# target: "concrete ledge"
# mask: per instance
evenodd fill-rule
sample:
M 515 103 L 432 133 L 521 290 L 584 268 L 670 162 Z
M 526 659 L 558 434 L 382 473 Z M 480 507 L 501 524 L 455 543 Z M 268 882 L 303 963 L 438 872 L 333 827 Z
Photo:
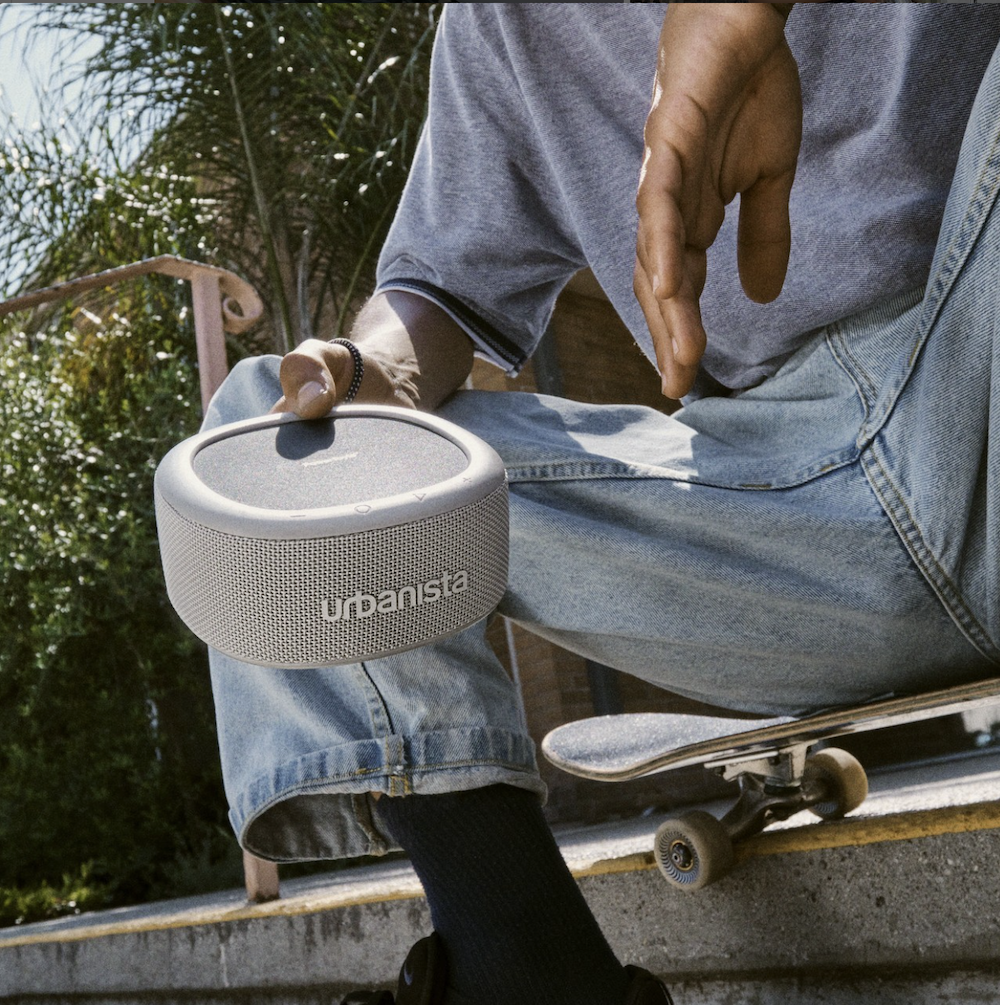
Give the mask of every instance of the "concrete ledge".
M 878 777 L 862 817 L 821 825 L 799 818 L 744 845 L 738 869 L 719 884 L 695 895 L 674 892 L 660 881 L 649 854 L 656 818 L 563 833 L 560 844 L 596 914 L 621 958 L 649 967 L 671 981 L 680 1005 L 764 1003 L 918 1005 L 922 1003 L 995 1003 L 1000 995 L 1000 808 L 1000 766 L 995 759 L 980 759 L 971 775 L 967 765 L 931 767 L 919 774 Z M 355 987 L 392 986 L 405 949 L 431 927 L 416 878 L 404 862 L 392 862 L 286 884 L 284 900 L 254 907 L 244 905 L 238 892 L 0 931 L 0 1001 L 111 1003 L 148 1002 L 328 1004 Z

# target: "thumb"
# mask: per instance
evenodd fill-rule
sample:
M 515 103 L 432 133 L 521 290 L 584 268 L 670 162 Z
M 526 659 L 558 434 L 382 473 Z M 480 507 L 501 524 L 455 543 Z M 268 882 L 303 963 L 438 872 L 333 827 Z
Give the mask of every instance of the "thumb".
M 291 411 L 306 419 L 318 418 L 328 413 L 335 403 L 335 383 L 325 360 L 317 353 L 310 352 L 306 342 L 298 349 L 285 355 L 282 360 L 279 373 L 283 396 L 272 411 Z

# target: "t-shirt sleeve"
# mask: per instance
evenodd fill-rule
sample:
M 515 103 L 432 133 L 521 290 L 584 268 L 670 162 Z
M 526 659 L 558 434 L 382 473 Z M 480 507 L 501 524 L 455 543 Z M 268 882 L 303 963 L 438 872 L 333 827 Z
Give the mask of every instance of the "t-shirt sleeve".
M 537 122 L 521 96 L 517 75 L 506 51 L 501 4 L 447 4 L 434 46 L 429 109 L 402 199 L 377 267 L 377 292 L 403 288 L 433 300 L 467 331 L 481 353 L 507 371 L 516 372 L 531 354 L 546 328 L 556 297 L 569 278 L 586 263 L 558 183 L 539 138 L 540 131 L 558 128 L 558 123 Z

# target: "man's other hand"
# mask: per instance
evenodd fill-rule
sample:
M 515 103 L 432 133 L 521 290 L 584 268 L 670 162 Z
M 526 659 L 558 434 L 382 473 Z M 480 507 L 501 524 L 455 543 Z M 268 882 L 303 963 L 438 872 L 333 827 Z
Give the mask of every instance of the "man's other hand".
M 706 253 L 722 225 L 726 205 L 739 193 L 738 268 L 743 290 L 754 301 L 767 302 L 781 293 L 790 250 L 789 198 L 801 136 L 802 108 L 797 68 L 784 37 L 783 4 L 720 4 L 671 4 L 663 23 L 651 110 L 644 131 L 645 150 L 637 196 L 639 220 L 634 288 L 651 332 L 665 396 L 678 398 L 690 390 L 707 341 L 698 303 L 706 278 Z

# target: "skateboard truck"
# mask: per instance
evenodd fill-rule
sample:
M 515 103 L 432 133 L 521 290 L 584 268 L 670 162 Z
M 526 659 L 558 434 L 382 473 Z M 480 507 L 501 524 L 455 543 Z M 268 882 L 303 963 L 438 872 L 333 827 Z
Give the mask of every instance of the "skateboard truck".
M 705 762 L 705 767 L 727 780 L 737 782 L 740 791 L 737 800 L 720 820 L 704 811 L 694 811 L 668 818 L 658 829 L 654 842 L 654 859 L 667 882 L 682 890 L 697 890 L 724 876 L 735 863 L 734 844 L 760 832 L 772 822 L 784 820 L 806 808 L 824 819 L 837 819 L 861 805 L 868 794 L 868 781 L 863 767 L 848 751 L 831 747 L 809 754 L 811 743 L 795 743 L 767 754 Z
M 837 737 L 1000 705 L 1000 678 L 992 678 L 925 693 L 890 697 L 847 708 L 835 708 L 800 717 L 746 719 L 665 713 L 633 713 L 594 717 L 562 725 L 546 735 L 541 748 L 551 763 L 577 776 L 600 781 L 625 781 L 680 767 L 701 765 L 740 786 L 739 797 L 721 820 L 704 811 L 689 811 L 667 819 L 655 834 L 654 857 L 663 875 L 674 888 L 697 890 L 724 876 L 735 862 L 734 844 L 805 808 L 823 819 L 838 819 L 863 804 L 869 787 L 863 766 L 847 751 L 823 744 Z

